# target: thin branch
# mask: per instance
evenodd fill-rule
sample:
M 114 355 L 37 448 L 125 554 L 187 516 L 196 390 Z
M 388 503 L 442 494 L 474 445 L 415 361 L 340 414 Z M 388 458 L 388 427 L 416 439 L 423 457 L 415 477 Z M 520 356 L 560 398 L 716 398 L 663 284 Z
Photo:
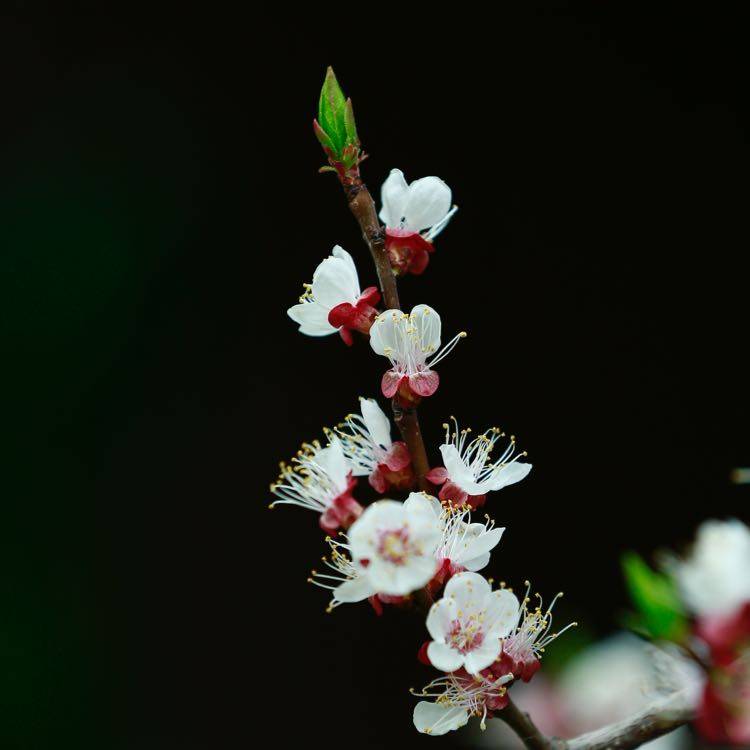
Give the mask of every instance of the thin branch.
M 498 715 L 518 736 L 529 750 L 556 750 L 561 746 L 554 744 L 556 740 L 547 738 L 536 726 L 528 714 L 523 711 L 509 698 L 508 704 L 501 711 Z
M 370 250 L 376 269 L 386 309 L 400 309 L 396 278 L 392 270 L 385 244 L 385 229 L 381 226 L 378 218 L 374 201 L 366 186 L 358 174 L 349 176 L 343 186 L 346 193 L 350 209 L 358 222 L 364 239 Z
M 694 717 L 694 707 L 688 691 L 674 693 L 649 707 L 625 719 L 572 739 L 547 738 L 535 725 L 528 714 L 522 711 L 511 701 L 499 715 L 514 731 L 530 750 L 631 750 L 670 732 L 691 721 Z
M 691 721 L 694 717 L 694 707 L 686 691 L 672 695 L 665 699 L 624 720 L 567 741 L 562 747 L 566 750 L 630 750 L 670 732 Z
M 400 309 L 396 278 L 392 270 L 385 244 L 385 231 L 379 221 L 374 201 L 369 191 L 359 175 L 358 170 L 353 170 L 340 177 L 350 208 L 360 227 L 364 239 L 369 249 L 375 265 L 386 309 Z M 410 453 L 419 488 L 428 491 L 432 488 L 425 476 L 430 470 L 429 462 L 415 408 L 403 408 L 393 399 L 392 404 L 394 420 Z

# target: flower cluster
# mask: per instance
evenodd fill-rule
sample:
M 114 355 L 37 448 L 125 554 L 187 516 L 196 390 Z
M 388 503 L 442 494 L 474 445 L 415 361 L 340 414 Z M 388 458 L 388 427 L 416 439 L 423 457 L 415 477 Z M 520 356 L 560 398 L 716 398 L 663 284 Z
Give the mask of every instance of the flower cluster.
M 699 528 L 695 542 L 688 555 L 682 558 L 666 557 L 663 573 L 653 573 L 654 579 L 661 584 L 654 588 L 662 600 L 666 591 L 674 590 L 674 600 L 670 602 L 672 620 L 676 619 L 679 626 L 654 635 L 671 639 L 698 656 L 704 671 L 703 681 L 696 707 L 696 729 L 711 743 L 746 746 L 750 743 L 750 528 L 738 520 L 719 521 L 710 519 Z M 640 591 L 640 609 L 663 606 L 657 601 L 652 602 Z
M 557 636 L 551 632 L 551 607 L 530 609 L 528 591 L 522 601 L 504 585 L 497 589 L 478 572 L 486 568 L 505 531 L 487 514 L 480 520 L 474 516 L 489 494 L 526 478 L 531 468 L 514 442 L 495 427 L 473 438 L 453 420 L 439 449 L 443 464 L 430 470 L 420 432 L 402 428 L 402 440 L 394 440 L 389 418 L 374 398 L 361 398 L 359 412 L 349 414 L 332 429 L 324 429 L 325 440 L 306 443 L 289 463 L 282 463 L 279 479 L 271 485 L 274 505 L 293 505 L 317 512 L 329 551 L 307 580 L 330 593 L 329 612 L 346 603 L 369 601 L 379 615 L 387 605 L 422 609 L 430 639 L 420 651 L 420 661 L 442 672 L 418 695 L 435 700 L 421 701 L 413 712 L 417 730 L 437 735 L 465 724 L 473 714 L 485 719 L 508 704 L 507 689 L 515 680 L 531 680 L 546 644 Z M 436 367 L 467 334 L 461 331 L 443 344 L 441 317 L 433 307 L 421 303 L 404 313 L 385 283 L 386 309 L 378 310 L 381 294 L 374 285 L 363 290 L 353 257 L 338 245 L 317 267 L 298 302 L 286 311 L 305 336 L 322 337 L 338 332 L 347 345 L 353 345 L 355 333 L 368 338 L 372 351 L 390 363 L 380 378 L 380 390 L 401 417 L 437 391 L 440 381 Z M 368 242 L 385 238 L 385 250 L 394 275 L 423 273 L 434 250 L 433 242 L 456 212 L 449 186 L 433 175 L 407 183 L 401 171 L 393 169 L 382 187 L 381 229 L 372 228 L 377 211 L 358 175 L 363 157 L 351 107 L 329 69 L 314 130 L 330 162 L 324 169 L 337 173 Z M 379 496 L 367 505 L 354 497 L 360 477 Z M 370 200 L 364 216 L 358 216 L 357 202 Z
M 570 623 L 558 632 L 552 631 L 552 609 L 560 593 L 544 611 L 540 595 L 536 607 L 530 609 L 530 583 L 526 584 L 526 595 L 521 603 L 511 590 L 503 587 L 493 591 L 490 582 L 478 573 L 462 572 L 452 577 L 445 587 L 442 598 L 430 607 L 426 625 L 432 639 L 420 652 L 421 660 L 448 674 L 445 678 L 434 680 L 418 695 L 437 698 L 432 704 L 419 703 L 414 709 L 414 722 L 419 731 L 428 734 L 441 734 L 461 726 L 473 715 L 481 717 L 483 729 L 486 718 L 507 705 L 506 686 L 516 680 L 530 681 L 541 665 L 540 660 L 546 646 L 576 623 Z

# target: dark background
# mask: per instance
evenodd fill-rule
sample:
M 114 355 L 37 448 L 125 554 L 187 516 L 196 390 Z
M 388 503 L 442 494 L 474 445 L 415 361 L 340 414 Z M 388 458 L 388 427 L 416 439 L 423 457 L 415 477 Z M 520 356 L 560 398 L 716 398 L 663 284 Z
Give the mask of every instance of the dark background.
M 391 167 L 401 167 L 409 179 L 436 173 L 449 183 L 461 210 L 440 238 L 428 272 L 401 284 L 403 304 L 430 303 L 442 314 L 446 335 L 466 328 L 470 337 L 439 367 L 443 386 L 422 408 L 423 428 L 434 455 L 449 413 L 478 430 L 495 423 L 516 434 L 536 466 L 528 480 L 493 496 L 488 510 L 509 529 L 487 573 L 517 584 L 528 576 L 544 593 L 566 590 L 561 620 L 577 619 L 595 636 L 612 631 L 626 605 L 617 562 L 622 551 L 684 545 L 698 522 L 710 516 L 748 516 L 748 491 L 728 483 L 731 467 L 748 464 L 746 176 L 748 172 L 745 24 L 730 5 L 704 7 L 554 3 L 461 18 L 454 8 L 433 6 L 414 19 L 380 6 L 360 20 L 347 8 L 326 7 L 308 21 L 290 7 L 286 24 L 213 5 L 191 15 L 183 6 L 76 8 L 10 2 L 0 33 L 3 115 L 0 125 L 0 237 L 6 446 L 0 541 L 0 737 L 7 748 L 240 748 L 254 742 L 335 743 L 364 749 L 430 742 L 412 730 L 409 688 L 431 678 L 414 660 L 424 626 L 393 609 L 378 620 L 366 604 L 325 615 L 326 595 L 304 583 L 323 548 L 315 516 L 293 509 L 265 510 L 278 462 L 356 406 L 357 395 L 376 395 L 382 366 L 362 340 L 348 351 L 336 337 L 316 341 L 299 335 L 284 313 L 336 242 L 353 252 L 364 285 L 375 282 L 372 268 L 334 177 L 315 173 L 323 161 L 310 127 L 326 65 L 333 64 L 354 106 L 368 159 L 363 171 L 375 194 Z

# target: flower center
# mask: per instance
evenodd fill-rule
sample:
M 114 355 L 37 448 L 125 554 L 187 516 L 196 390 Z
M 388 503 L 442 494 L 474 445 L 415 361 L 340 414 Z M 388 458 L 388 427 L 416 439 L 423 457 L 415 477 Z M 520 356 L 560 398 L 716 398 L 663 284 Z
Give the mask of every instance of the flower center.
M 452 622 L 448 634 L 449 644 L 455 649 L 464 654 L 480 647 L 484 639 L 484 634 L 481 628 L 477 615 L 470 615 L 466 622 L 462 622 L 457 619 Z
M 409 537 L 407 528 L 403 527 L 399 529 L 381 532 L 378 547 L 378 553 L 380 557 L 389 562 L 396 565 L 401 565 L 405 563 L 409 555 L 410 548 L 409 543 Z

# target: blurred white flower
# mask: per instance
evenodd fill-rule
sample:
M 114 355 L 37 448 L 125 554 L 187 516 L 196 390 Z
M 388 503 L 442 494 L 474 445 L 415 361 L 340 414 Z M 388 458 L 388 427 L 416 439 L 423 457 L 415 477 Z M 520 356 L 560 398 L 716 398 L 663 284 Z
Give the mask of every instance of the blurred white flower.
M 710 519 L 699 527 L 695 543 L 689 556 L 681 561 L 672 561 L 672 568 L 686 607 L 698 616 L 728 614 L 750 599 L 750 529 L 738 520 L 719 521 Z

